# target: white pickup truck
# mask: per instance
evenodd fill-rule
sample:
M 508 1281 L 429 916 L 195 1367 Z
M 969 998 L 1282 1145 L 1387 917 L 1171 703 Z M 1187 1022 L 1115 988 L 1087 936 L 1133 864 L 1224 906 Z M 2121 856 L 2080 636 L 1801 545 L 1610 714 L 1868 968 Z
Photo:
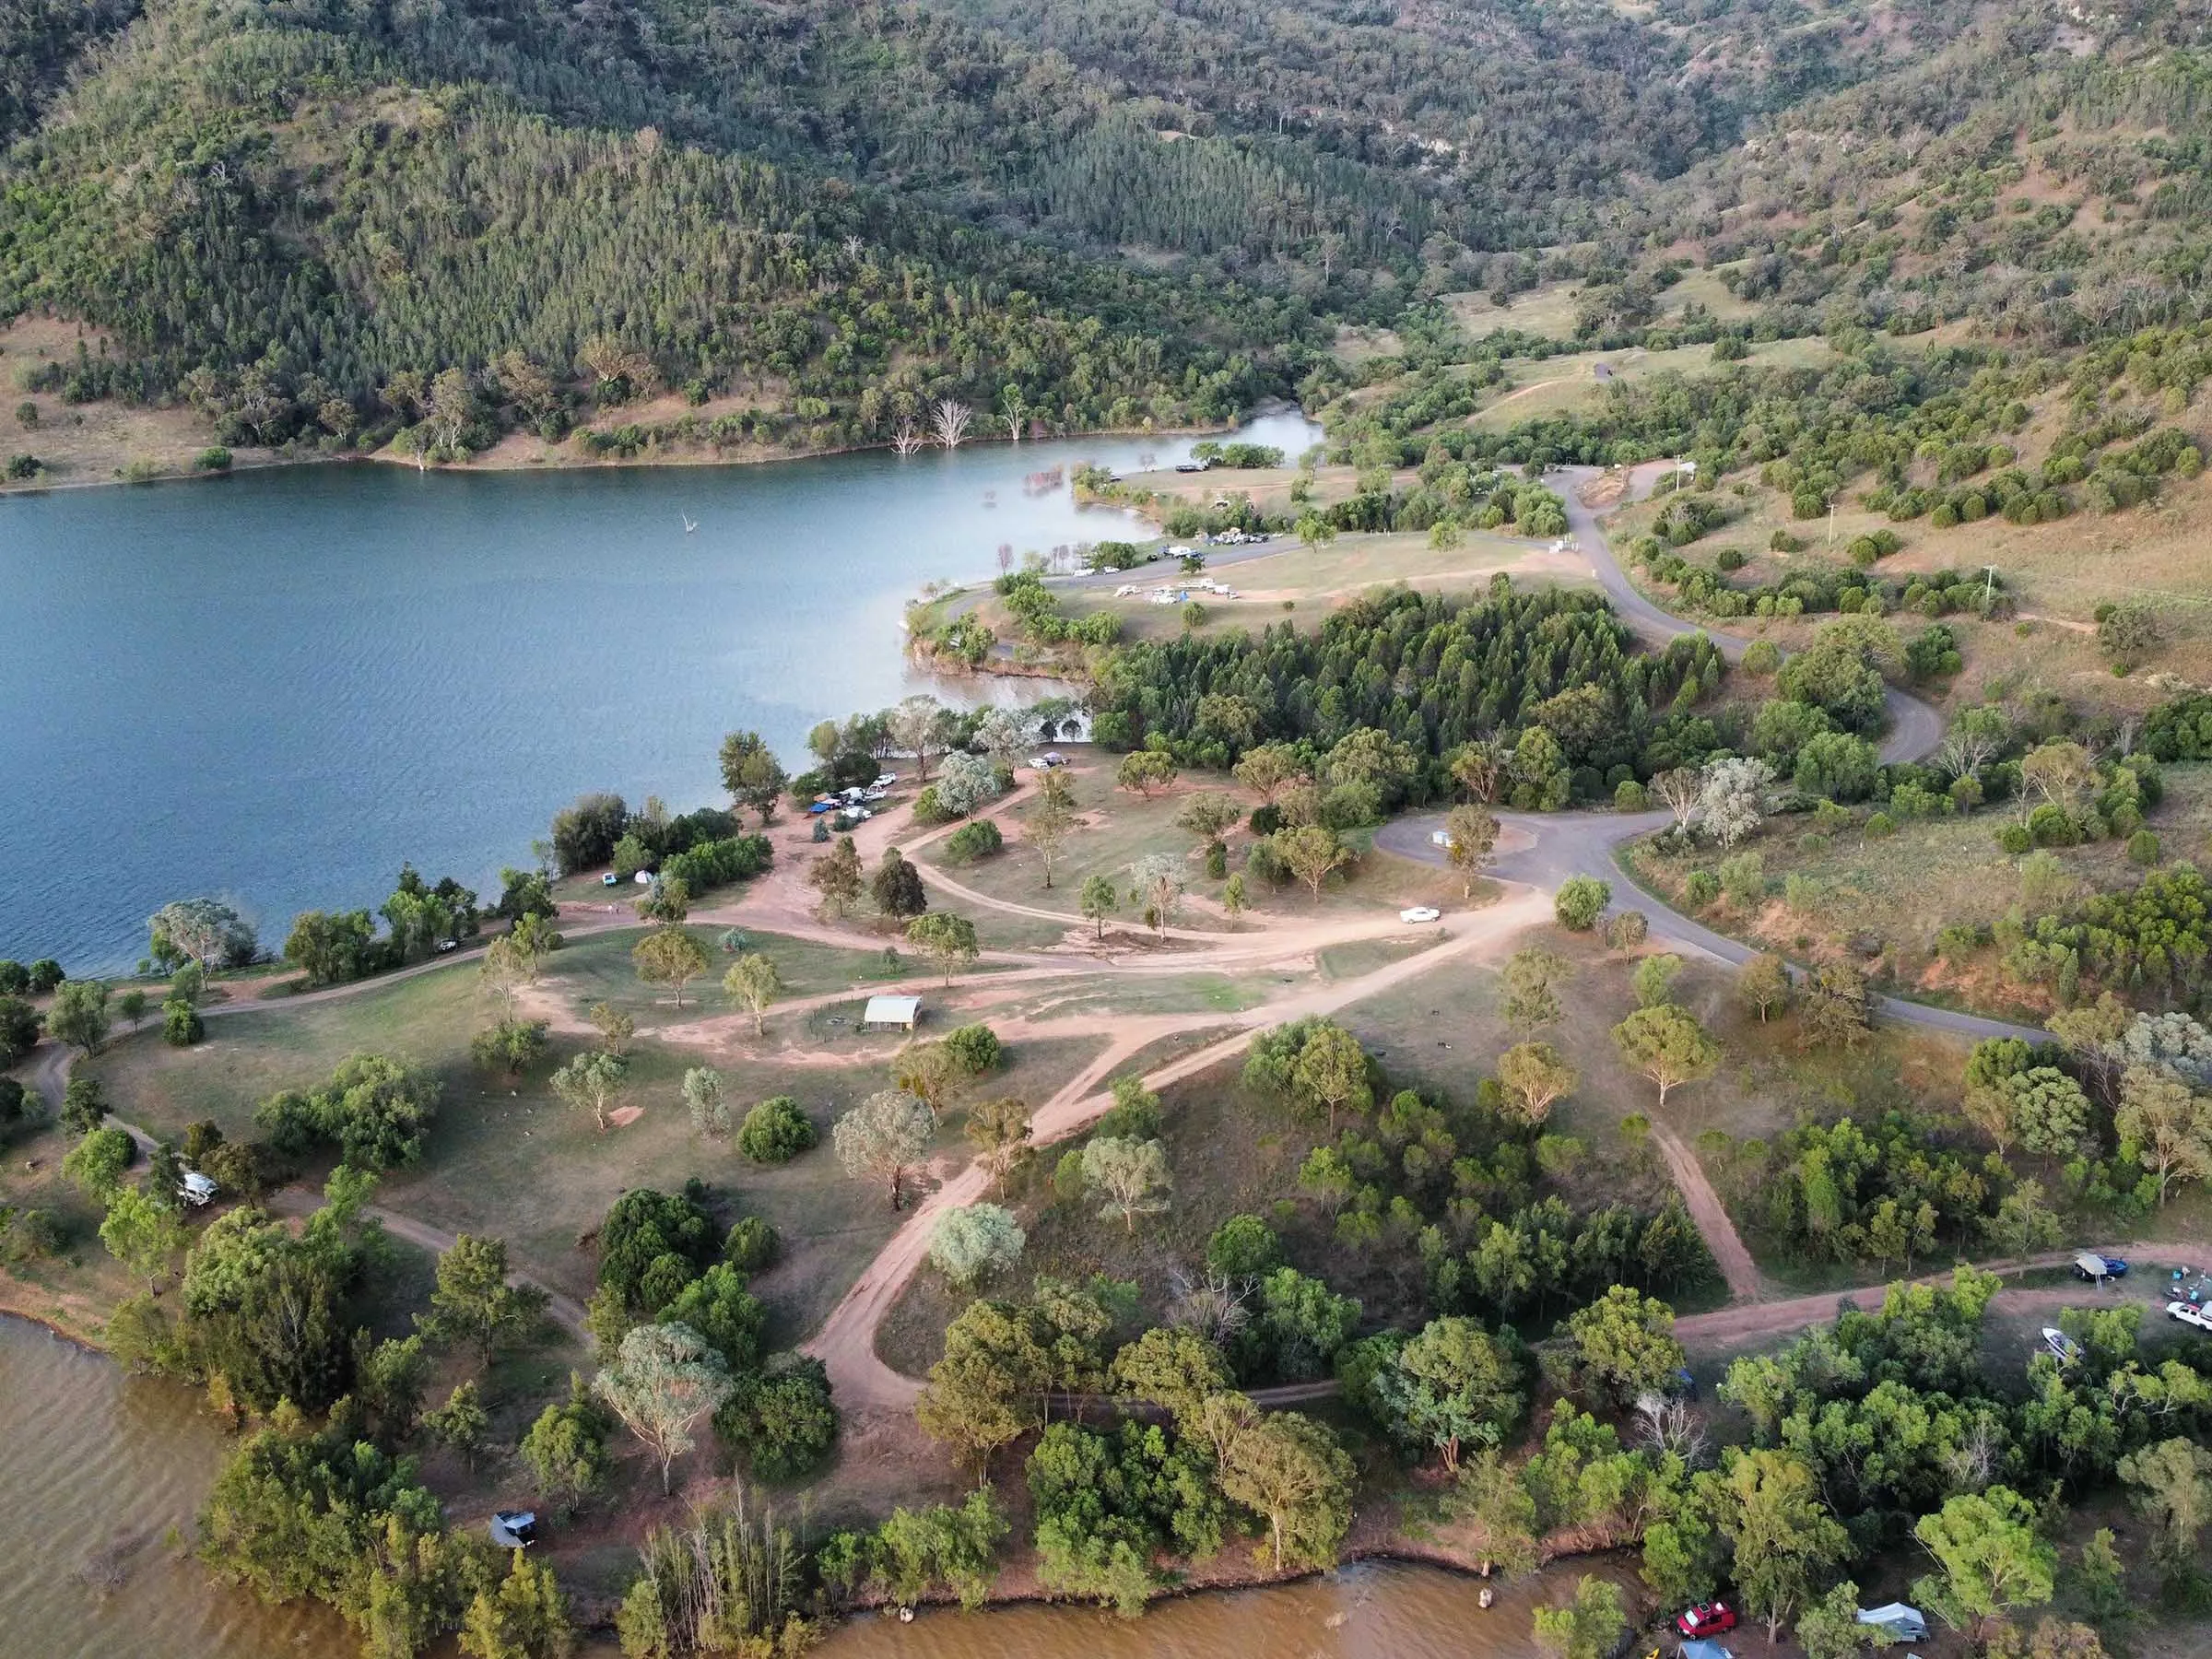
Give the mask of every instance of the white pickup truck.
M 2198 1329 L 2212 1332 L 2212 1312 L 2184 1300 L 2177 1300 L 2166 1303 L 2166 1312 L 2170 1318 Z

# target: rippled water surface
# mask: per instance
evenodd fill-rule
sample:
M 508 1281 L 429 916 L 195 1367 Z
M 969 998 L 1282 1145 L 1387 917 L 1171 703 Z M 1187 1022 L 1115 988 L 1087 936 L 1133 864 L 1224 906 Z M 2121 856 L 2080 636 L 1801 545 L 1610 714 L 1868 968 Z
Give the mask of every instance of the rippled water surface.
M 1029 493 L 1027 475 L 1090 459 L 1120 467 L 1185 453 L 1187 441 L 1107 439 L 897 456 L 877 453 L 758 466 L 453 475 L 372 465 L 277 469 L 190 484 L 64 491 L 0 500 L 0 660 L 7 686 L 0 761 L 10 793 L 0 828 L 0 957 L 55 956 L 78 971 L 127 968 L 144 950 L 144 918 L 167 900 L 206 891 L 230 895 L 276 945 L 297 909 L 380 903 L 403 859 L 484 886 L 503 863 L 522 863 L 556 808 L 587 788 L 660 794 L 680 808 L 716 797 L 715 746 L 729 728 L 759 728 L 794 762 L 813 723 L 889 702 L 916 686 L 900 657 L 900 611 L 925 581 L 992 573 L 1002 543 L 1022 553 L 1127 532 L 1122 514 L 1077 509 L 1068 489 Z M 1260 421 L 1252 437 L 1296 452 L 1315 429 L 1288 416 Z
M 231 1442 L 190 1393 L 168 1385 L 126 1380 L 112 1362 L 22 1321 L 0 1316 L 0 1652 L 17 1659 L 110 1659 L 143 1653 L 167 1659 L 267 1659 L 352 1655 L 359 1646 L 335 1619 L 306 1610 L 271 1609 L 213 1583 L 183 1549 L 193 1518 Z

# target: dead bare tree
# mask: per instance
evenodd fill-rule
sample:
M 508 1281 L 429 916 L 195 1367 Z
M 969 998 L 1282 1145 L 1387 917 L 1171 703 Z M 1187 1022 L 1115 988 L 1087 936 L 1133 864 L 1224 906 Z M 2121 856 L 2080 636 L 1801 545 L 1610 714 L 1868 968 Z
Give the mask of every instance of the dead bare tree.
M 932 428 L 940 444 L 948 450 L 955 450 L 963 441 L 972 417 L 972 412 L 968 406 L 948 398 L 935 404 L 932 413 Z
M 1695 1470 L 1705 1463 L 1709 1437 L 1703 1421 L 1686 1400 L 1647 1391 L 1638 1396 L 1635 1411 L 1639 1441 L 1655 1453 L 1680 1456 L 1685 1466 Z
M 923 446 L 924 440 L 910 421 L 902 420 L 893 435 L 892 443 L 895 453 L 902 457 L 912 455 Z

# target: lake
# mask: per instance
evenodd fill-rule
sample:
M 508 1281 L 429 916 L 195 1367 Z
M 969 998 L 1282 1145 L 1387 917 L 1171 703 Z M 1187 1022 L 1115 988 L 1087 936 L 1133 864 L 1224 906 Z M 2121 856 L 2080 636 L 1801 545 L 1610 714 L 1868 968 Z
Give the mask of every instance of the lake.
M 380 904 L 404 860 L 496 896 L 499 867 L 524 864 L 554 811 L 587 789 L 663 796 L 677 810 L 720 799 L 715 753 L 725 731 L 757 728 L 798 771 L 811 725 L 926 688 L 960 699 L 1019 695 L 1020 685 L 932 684 L 902 660 L 901 610 L 927 581 L 994 575 L 1002 544 L 1018 555 L 1132 532 L 1126 514 L 1077 506 L 1067 487 L 1030 495 L 1026 475 L 1090 461 L 1120 468 L 1181 458 L 1194 440 L 1126 436 L 896 455 L 871 453 L 767 465 L 454 474 L 369 464 L 272 468 L 196 482 L 0 498 L 0 656 L 12 691 L 0 741 L 9 809 L 0 817 L 0 958 L 56 957 L 76 973 L 126 971 L 145 951 L 145 918 L 169 900 L 212 892 L 235 902 L 277 949 L 297 910 Z M 1299 416 L 1266 416 L 1239 435 L 1297 453 L 1320 434 Z

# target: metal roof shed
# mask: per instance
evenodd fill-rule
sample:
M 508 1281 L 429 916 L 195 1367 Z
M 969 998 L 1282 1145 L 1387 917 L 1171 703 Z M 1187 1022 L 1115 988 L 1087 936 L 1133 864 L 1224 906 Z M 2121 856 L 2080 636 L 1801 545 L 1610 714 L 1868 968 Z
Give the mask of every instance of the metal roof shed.
M 896 996 L 876 995 L 869 998 L 865 1007 L 860 1026 L 862 1032 L 894 1030 L 912 1032 L 918 1021 L 921 1000 L 919 996 Z

